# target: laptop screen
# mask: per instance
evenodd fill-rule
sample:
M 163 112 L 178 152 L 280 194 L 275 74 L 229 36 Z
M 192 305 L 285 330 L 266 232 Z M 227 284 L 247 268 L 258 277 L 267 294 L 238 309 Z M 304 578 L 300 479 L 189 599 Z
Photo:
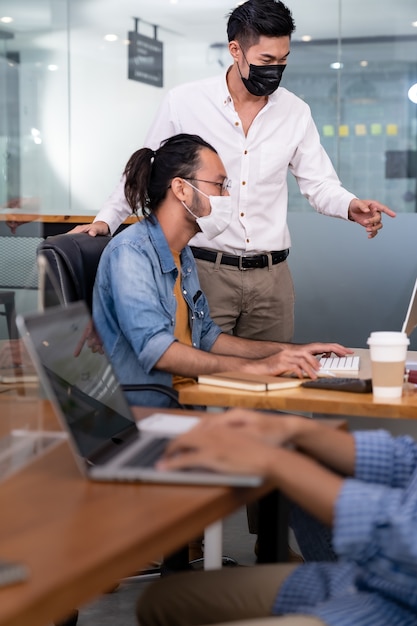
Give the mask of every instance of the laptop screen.
M 50 400 L 55 404 L 66 428 L 70 431 L 80 455 L 91 460 L 100 455 L 103 451 L 118 448 L 133 435 L 137 435 L 138 430 L 131 414 L 130 409 L 107 357 L 99 348 L 98 338 L 91 334 L 91 316 L 84 302 L 79 302 L 63 307 L 48 308 L 45 312 L 19 316 L 18 324 L 33 359 L 38 366 L 40 376 Z
M 417 325 L 417 278 L 414 285 L 414 286 L 409 303 L 407 313 L 403 324 L 402 331 L 403 332 L 410 336 L 412 332 Z

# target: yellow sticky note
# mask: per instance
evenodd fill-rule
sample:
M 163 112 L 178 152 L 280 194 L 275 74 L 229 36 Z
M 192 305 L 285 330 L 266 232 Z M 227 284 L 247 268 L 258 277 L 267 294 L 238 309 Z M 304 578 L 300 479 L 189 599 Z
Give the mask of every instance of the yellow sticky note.
M 366 125 L 364 124 L 356 124 L 355 127 L 355 134 L 358 136 L 365 136 L 367 133 Z
M 340 125 L 339 128 L 339 136 L 341 137 L 345 137 L 349 136 L 349 126 L 347 125 Z
M 335 133 L 333 125 L 324 125 L 323 128 L 323 135 L 326 137 L 333 137 Z
M 382 125 L 379 123 L 373 123 L 370 128 L 371 130 L 371 134 L 374 135 L 381 135 L 382 133 Z
M 386 133 L 391 136 L 398 135 L 398 125 L 396 124 L 387 124 L 386 129 Z

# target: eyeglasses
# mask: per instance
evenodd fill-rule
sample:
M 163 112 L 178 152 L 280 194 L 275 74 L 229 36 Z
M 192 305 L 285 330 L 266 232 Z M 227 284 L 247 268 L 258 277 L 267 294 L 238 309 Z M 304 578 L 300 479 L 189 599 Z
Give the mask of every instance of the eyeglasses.
M 224 178 L 223 182 L 218 182 L 201 179 L 193 178 L 185 178 L 185 180 L 189 180 L 197 182 L 203 182 L 215 185 L 220 189 L 220 195 L 222 195 L 227 191 L 229 191 L 232 185 L 232 181 L 228 178 Z

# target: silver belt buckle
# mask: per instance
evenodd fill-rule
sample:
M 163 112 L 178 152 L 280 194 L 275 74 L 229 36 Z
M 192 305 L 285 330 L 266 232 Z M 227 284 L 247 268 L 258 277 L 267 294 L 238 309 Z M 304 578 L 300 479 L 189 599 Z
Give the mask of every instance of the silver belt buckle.
M 242 262 L 243 264 L 243 259 L 247 257 L 249 255 L 241 255 L 239 256 L 239 260 L 238 269 L 241 271 L 245 271 L 249 268 L 243 267 Z

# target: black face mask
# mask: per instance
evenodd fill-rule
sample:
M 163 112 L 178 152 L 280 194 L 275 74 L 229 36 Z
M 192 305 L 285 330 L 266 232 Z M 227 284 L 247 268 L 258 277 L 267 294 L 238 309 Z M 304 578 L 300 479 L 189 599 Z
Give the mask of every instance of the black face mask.
M 243 78 L 238 65 L 239 72 L 243 83 L 248 91 L 255 96 L 268 96 L 278 89 L 282 76 L 286 66 L 285 64 L 266 65 L 264 66 L 249 64 L 249 73 L 248 78 Z

